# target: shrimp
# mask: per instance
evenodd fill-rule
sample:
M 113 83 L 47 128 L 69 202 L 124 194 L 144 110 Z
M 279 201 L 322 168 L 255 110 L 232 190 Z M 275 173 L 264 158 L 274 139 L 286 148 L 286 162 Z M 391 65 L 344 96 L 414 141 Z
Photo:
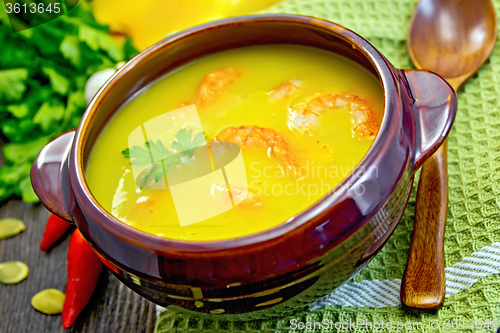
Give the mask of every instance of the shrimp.
M 317 95 L 306 103 L 301 103 L 289 113 L 289 125 L 290 129 L 295 130 L 301 133 L 308 133 L 318 127 L 320 119 L 320 115 L 331 110 L 338 108 L 345 108 L 349 110 L 352 116 L 353 130 L 353 135 L 358 138 L 369 137 L 374 138 L 378 131 L 380 126 L 375 114 L 368 105 L 366 101 L 361 99 L 357 96 L 351 95 L 342 95 L 331 93 L 329 94 Z
M 280 84 L 277 86 L 269 93 L 271 102 L 288 98 L 299 90 L 302 83 L 302 81 L 298 80 L 292 80 Z
M 215 102 L 223 93 L 225 89 L 229 86 L 234 83 L 234 80 L 241 76 L 240 72 L 233 68 L 224 67 L 213 71 L 206 75 L 201 82 L 198 88 L 197 94 L 200 105 L 204 107 L 208 106 Z
M 181 108 L 192 105 L 194 103 L 192 103 L 188 101 L 185 101 L 181 103 L 178 108 Z
M 213 197 L 217 197 L 224 193 L 229 193 L 232 198 L 232 202 L 236 205 L 240 204 L 245 207 L 256 207 L 261 205 L 261 202 L 254 190 L 248 188 L 233 186 L 230 187 L 230 189 L 224 184 L 219 183 L 215 183 L 210 189 L 210 193 Z M 224 196 L 224 200 L 227 200 L 227 196 Z
M 227 142 L 231 142 L 237 144 L 241 149 L 252 148 L 267 149 L 268 156 L 273 156 L 283 163 L 289 168 L 296 168 L 300 166 L 291 152 L 289 145 L 285 137 L 281 134 L 271 129 L 254 126 L 242 126 L 240 127 L 231 127 L 223 130 L 215 137 L 214 141 Z

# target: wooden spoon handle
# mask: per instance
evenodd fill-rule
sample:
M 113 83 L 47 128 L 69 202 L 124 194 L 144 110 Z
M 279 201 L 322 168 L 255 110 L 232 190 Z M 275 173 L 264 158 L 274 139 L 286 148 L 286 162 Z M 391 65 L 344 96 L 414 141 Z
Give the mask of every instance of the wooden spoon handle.
M 444 234 L 448 201 L 447 151 L 447 141 L 444 142 L 437 152 L 423 165 L 418 186 L 417 193 L 413 234 L 409 255 L 401 287 L 401 302 L 413 311 L 430 311 L 439 309 L 443 305 L 445 292 L 444 258 L 443 254 L 444 246 Z

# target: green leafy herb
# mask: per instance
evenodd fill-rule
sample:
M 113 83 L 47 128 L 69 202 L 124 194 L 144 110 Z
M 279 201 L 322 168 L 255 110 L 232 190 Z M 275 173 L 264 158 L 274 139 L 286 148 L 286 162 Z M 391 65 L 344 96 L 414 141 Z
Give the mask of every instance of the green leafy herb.
M 28 70 L 24 68 L 17 68 L 19 69 L 1 70 L 0 73 L 0 102 L 6 101 L 10 101 L 19 100 L 23 95 L 27 88 L 25 82 L 28 77 Z
M 79 43 L 79 41 L 77 37 L 73 35 L 67 35 L 63 40 L 60 46 L 60 50 L 64 58 L 68 59 L 74 67 L 80 67 L 81 61 L 81 49 Z
M 199 146 L 204 143 L 206 138 L 203 132 L 199 132 L 192 138 L 192 129 L 188 130 L 184 128 L 179 130 L 175 137 L 176 141 L 172 142 L 172 148 L 178 152 L 190 158 L 194 155 L 194 153 Z
M 193 138 L 191 129 L 189 130 L 183 128 L 176 133 L 175 137 L 175 141 L 171 143 L 171 148 L 175 150 L 181 157 L 175 154 L 168 150 L 160 140 L 145 142 L 143 147 L 139 146 L 135 146 L 125 149 L 122 153 L 125 158 L 129 158 L 132 165 L 141 165 L 150 164 L 143 172 L 145 175 L 141 177 L 138 185 L 141 187 L 151 184 L 153 180 L 158 183 L 162 178 L 164 174 L 168 172 L 172 164 L 180 163 L 182 157 L 192 158 L 196 150 L 204 143 L 206 138 L 203 132 L 199 132 Z
M 20 196 L 24 202 L 33 203 L 35 203 L 39 201 L 39 200 L 32 187 L 30 177 L 28 176 L 23 179 L 19 184 L 19 188 L 15 193 Z
M 36 157 L 41 149 L 49 142 L 49 137 L 41 137 L 36 140 L 31 141 L 22 143 L 11 143 L 5 144 L 2 148 L 3 155 L 6 160 L 11 161 L 16 161 L 18 163 L 22 163 L 28 161 L 33 161 Z
M 80 0 L 76 6 L 64 15 L 42 25 L 13 34 L 5 10 L 0 10 L 0 129 L 3 139 L 8 141 L 2 148 L 5 163 L 0 169 L 0 202 L 12 195 L 17 195 L 27 202 L 34 202 L 38 201 L 33 191 L 29 177 L 31 165 L 41 148 L 54 137 L 77 126 L 85 109 L 84 89 L 86 82 L 91 75 L 100 70 L 114 67 L 117 62 L 129 59 L 137 53 L 128 40 L 124 45 L 120 45 L 110 36 L 108 28 L 94 21 L 89 1 Z M 24 24 L 21 20 L 13 25 Z
M 132 165 L 141 165 L 154 163 L 158 162 L 171 163 L 176 163 L 180 162 L 180 158 L 168 150 L 159 139 L 156 142 L 153 140 L 148 142 L 144 143 L 144 147 L 136 146 L 132 147 L 131 149 L 127 149 L 122 152 L 124 156 L 130 158 Z
M 36 113 L 33 118 L 33 122 L 40 125 L 43 133 L 49 133 L 55 129 L 54 126 L 56 126 L 59 120 L 63 119 L 65 112 L 65 107 L 63 103 L 58 99 L 52 99 L 42 104 L 40 108 Z
M 143 178 L 139 177 L 139 184 L 138 184 L 141 188 L 147 185 L 153 184 L 153 180 L 157 183 L 160 181 L 165 173 L 163 166 L 161 163 L 156 163 L 149 166 L 144 170 L 143 174 L 145 174 Z
M 112 59 L 118 62 L 124 59 L 124 53 L 122 47 L 117 44 L 108 34 L 98 30 L 85 25 L 80 25 L 79 28 L 78 35 L 80 40 L 85 42 L 92 50 L 96 51 L 102 49 L 106 51 Z
M 13 104 L 11 105 L 9 105 L 5 108 L 16 118 L 22 118 L 28 115 L 29 113 L 29 108 L 28 104 L 21 104 L 17 105 Z
M 62 95 L 66 95 L 68 91 L 70 83 L 68 79 L 59 73 L 55 70 L 49 67 L 42 67 L 41 69 L 44 74 L 49 78 L 50 82 L 51 85 L 54 91 Z

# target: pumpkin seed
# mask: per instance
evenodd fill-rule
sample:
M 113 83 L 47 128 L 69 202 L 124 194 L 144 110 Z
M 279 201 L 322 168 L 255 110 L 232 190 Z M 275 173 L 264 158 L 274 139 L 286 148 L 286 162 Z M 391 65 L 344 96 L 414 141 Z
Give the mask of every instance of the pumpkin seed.
M 25 263 L 18 261 L 8 261 L 6 262 L 0 263 L 0 283 L 10 285 L 19 283 L 25 279 L 26 279 L 29 273 L 29 268 Z
M 18 234 L 26 229 L 25 225 L 22 220 L 14 218 L 3 218 L 5 219 L 0 219 L 0 239 L 3 239 L 12 237 Z
M 31 301 L 31 305 L 38 311 L 45 314 L 50 315 L 60 314 L 62 312 L 63 306 L 65 299 L 65 294 L 59 290 L 51 288 L 43 290 L 34 295 Z

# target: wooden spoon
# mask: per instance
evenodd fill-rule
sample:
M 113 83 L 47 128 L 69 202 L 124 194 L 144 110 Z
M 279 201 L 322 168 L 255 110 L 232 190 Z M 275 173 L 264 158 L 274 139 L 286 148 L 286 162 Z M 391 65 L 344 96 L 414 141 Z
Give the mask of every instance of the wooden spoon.
M 497 28 L 495 9 L 491 0 L 420 0 L 413 16 L 408 38 L 408 47 L 410 56 L 416 67 L 431 70 L 445 78 L 456 91 L 481 67 L 492 51 L 496 40 Z M 444 233 L 448 201 L 447 150 L 447 141 L 445 141 L 437 152 L 423 165 L 417 191 L 414 230 L 408 260 L 401 287 L 401 302 L 410 309 L 418 311 L 430 311 L 439 309 L 443 305 L 445 292 L 445 282 L 443 250 L 444 246 Z

